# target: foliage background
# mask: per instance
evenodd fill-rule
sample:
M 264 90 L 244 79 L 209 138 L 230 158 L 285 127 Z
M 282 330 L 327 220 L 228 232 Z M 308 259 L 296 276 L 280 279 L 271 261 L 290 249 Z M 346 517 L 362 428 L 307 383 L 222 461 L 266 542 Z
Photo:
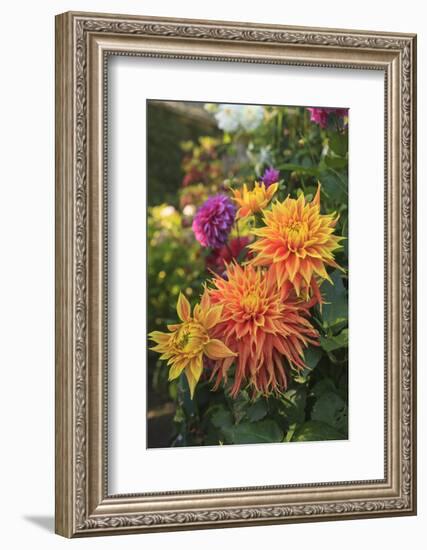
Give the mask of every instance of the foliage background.
M 209 195 L 225 190 L 227 185 L 258 179 L 268 165 L 280 169 L 282 182 L 278 198 L 282 199 L 289 194 L 295 198 L 302 191 L 308 199 L 314 194 L 318 181 L 322 183 L 321 212 L 340 212 L 336 233 L 347 237 L 348 207 L 348 126 L 332 115 L 325 129 L 312 122 L 307 109 L 296 107 L 266 107 L 263 122 L 253 131 L 224 132 L 218 128 L 214 117 L 199 103 L 149 101 L 147 110 L 148 174 L 148 299 L 147 303 L 148 331 L 164 329 L 166 324 L 176 322 L 176 303 L 179 292 L 183 291 L 193 305 L 199 300 L 203 282 L 210 276 L 208 268 L 212 266 L 212 253 L 199 245 L 192 232 L 191 223 L 194 212 Z M 332 271 L 333 286 L 325 280 L 321 289 L 327 303 L 313 312 L 316 327 L 321 335 L 321 348 L 310 347 L 305 354 L 307 369 L 290 377 L 287 390 L 280 398 L 272 397 L 251 401 L 246 391 L 241 391 L 237 399 L 231 399 L 222 387 L 213 392 L 207 377 L 199 382 L 194 399 L 190 399 L 185 377 L 168 383 L 168 368 L 155 352 L 147 351 L 148 371 L 148 446 L 153 447 L 342 439 L 348 437 L 348 272 Z M 348 270 L 348 239 L 336 255 L 337 263 Z

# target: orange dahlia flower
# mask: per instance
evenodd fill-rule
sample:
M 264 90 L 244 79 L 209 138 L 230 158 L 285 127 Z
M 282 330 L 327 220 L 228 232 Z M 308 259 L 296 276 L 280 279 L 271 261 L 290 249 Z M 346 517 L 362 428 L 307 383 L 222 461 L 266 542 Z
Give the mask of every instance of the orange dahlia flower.
M 211 331 L 221 318 L 222 306 L 218 305 L 212 308 L 207 295 L 202 299 L 202 303 L 195 306 L 192 317 L 191 312 L 191 307 L 184 295 L 180 293 L 177 305 L 177 312 L 182 323 L 168 326 L 170 333 L 165 333 L 157 331 L 152 332 L 148 335 L 157 345 L 150 349 L 162 353 L 160 358 L 167 361 L 170 366 L 169 375 L 169 380 L 175 379 L 184 371 L 188 381 L 192 398 L 203 369 L 203 355 L 213 360 L 220 360 L 230 357 L 234 357 L 235 353 L 230 350 L 219 340 L 211 337 Z
M 215 388 L 225 379 L 232 364 L 236 363 L 234 383 L 230 394 L 235 397 L 244 383 L 249 383 L 253 391 L 267 395 L 273 392 L 279 393 L 287 388 L 286 366 L 296 369 L 305 368 L 303 348 L 310 344 L 318 345 L 318 334 L 307 319 L 309 305 L 297 298 L 291 284 L 277 285 L 276 276 L 272 270 L 257 269 L 250 265 L 241 266 L 236 263 L 228 264 L 225 280 L 217 275 L 213 280 L 214 287 L 207 290 L 212 304 L 223 306 L 219 323 L 214 327 L 213 334 L 238 356 L 224 357 L 216 361 L 211 378 L 217 377 Z
M 255 182 L 252 190 L 248 190 L 247 184 L 244 184 L 242 189 L 232 190 L 234 196 L 233 198 L 239 207 L 236 216 L 237 219 L 246 217 L 259 212 L 263 209 L 266 208 L 278 188 L 279 183 L 273 183 L 267 187 L 263 182 Z
M 283 285 L 286 281 L 290 281 L 299 297 L 302 288 L 306 295 L 313 294 L 321 301 L 320 294 L 316 277 L 321 280 L 326 279 L 332 283 L 325 266 L 341 269 L 334 259 L 334 251 L 339 248 L 342 237 L 334 235 L 334 229 L 339 217 L 334 213 L 324 215 L 320 214 L 320 183 L 317 192 L 314 198 L 310 203 L 306 203 L 304 195 L 300 195 L 298 199 L 293 199 L 288 196 L 283 202 L 275 202 L 270 210 L 263 210 L 264 227 L 252 229 L 252 233 L 258 237 L 254 243 L 248 246 L 257 254 L 251 262 L 255 266 L 270 266 L 279 286 Z

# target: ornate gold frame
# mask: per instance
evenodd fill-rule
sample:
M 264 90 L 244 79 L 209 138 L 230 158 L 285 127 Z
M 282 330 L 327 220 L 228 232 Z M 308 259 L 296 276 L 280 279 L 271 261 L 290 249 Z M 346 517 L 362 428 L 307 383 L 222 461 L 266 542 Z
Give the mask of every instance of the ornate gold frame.
M 66 13 L 56 17 L 56 391 L 56 532 L 67 537 L 124 533 L 372 517 L 416 514 L 415 354 L 416 266 L 415 171 L 416 35 L 230 23 L 82 13 Z M 385 479 L 356 482 L 178 492 L 137 495 L 108 495 L 106 473 L 106 330 L 104 269 L 106 258 L 105 243 L 106 63 L 107 55 L 134 55 L 236 62 L 290 64 L 304 66 L 362 68 L 383 71 L 385 76 L 386 278 L 385 451 Z

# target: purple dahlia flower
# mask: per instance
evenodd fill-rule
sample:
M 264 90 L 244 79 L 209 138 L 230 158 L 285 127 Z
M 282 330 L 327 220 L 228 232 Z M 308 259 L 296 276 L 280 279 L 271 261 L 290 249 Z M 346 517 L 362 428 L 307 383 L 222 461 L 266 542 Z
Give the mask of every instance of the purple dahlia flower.
M 267 188 L 271 185 L 279 181 L 279 176 L 280 174 L 279 170 L 275 169 L 271 167 L 266 169 L 263 176 L 261 177 L 261 181 L 264 183 L 266 188 Z
M 196 238 L 202 246 L 209 247 L 216 249 L 221 247 L 226 242 L 235 218 L 236 208 L 229 198 L 223 194 L 218 194 L 207 199 L 197 212 L 194 218 L 192 227 Z
M 318 124 L 323 128 L 326 128 L 328 124 L 328 120 L 329 114 L 333 113 L 337 116 L 342 117 L 346 116 L 348 113 L 348 109 L 342 108 L 336 108 L 338 109 L 330 108 L 306 108 L 310 113 L 310 120 Z

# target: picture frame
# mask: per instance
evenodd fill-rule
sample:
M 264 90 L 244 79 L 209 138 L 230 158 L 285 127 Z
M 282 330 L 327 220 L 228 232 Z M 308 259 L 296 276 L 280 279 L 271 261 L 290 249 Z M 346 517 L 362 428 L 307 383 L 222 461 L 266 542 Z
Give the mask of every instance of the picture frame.
M 410 34 L 310 28 L 247 23 L 171 19 L 118 15 L 69 12 L 56 16 L 56 417 L 56 452 L 55 531 L 62 536 L 73 537 L 302 522 L 412 515 L 416 513 L 416 98 L 416 35 Z M 109 56 L 136 56 L 154 59 L 186 59 L 209 63 L 220 62 L 248 63 L 255 73 L 259 64 L 375 71 L 384 73 L 384 121 L 385 257 L 384 270 L 385 292 L 384 437 L 384 478 L 265 486 L 117 494 L 108 492 L 108 313 L 107 182 L 108 174 L 108 84 L 107 63 Z

